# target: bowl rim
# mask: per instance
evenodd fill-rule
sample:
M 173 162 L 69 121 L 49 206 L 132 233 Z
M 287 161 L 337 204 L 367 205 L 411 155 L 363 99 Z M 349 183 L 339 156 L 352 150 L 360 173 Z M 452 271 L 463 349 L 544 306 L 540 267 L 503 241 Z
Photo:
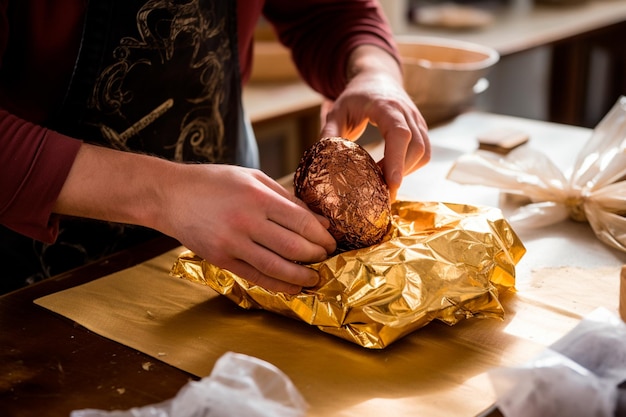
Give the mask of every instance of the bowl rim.
M 488 46 L 472 42 L 462 40 L 432 36 L 410 35 L 398 35 L 394 36 L 396 45 L 407 44 L 419 44 L 464 49 L 474 52 L 480 53 L 486 56 L 485 60 L 463 63 L 434 62 L 419 58 L 413 58 L 404 56 L 400 53 L 400 58 L 403 63 L 427 67 L 454 70 L 474 70 L 487 68 L 496 64 L 500 59 L 500 55 L 496 49 Z

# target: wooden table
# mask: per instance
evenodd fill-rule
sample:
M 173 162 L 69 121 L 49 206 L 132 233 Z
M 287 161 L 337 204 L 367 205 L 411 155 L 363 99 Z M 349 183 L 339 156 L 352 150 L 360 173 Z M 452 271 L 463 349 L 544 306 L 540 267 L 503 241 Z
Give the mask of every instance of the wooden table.
M 626 0 L 595 0 L 569 6 L 538 4 L 521 8 L 512 6 L 500 9 L 492 25 L 474 30 L 461 30 L 415 26 L 406 21 L 405 1 L 388 0 L 381 2 L 394 28 L 394 33 L 399 41 L 409 41 L 416 36 L 431 36 L 468 41 L 492 47 L 505 59 L 531 50 L 548 46 L 552 47 L 546 120 L 594 128 L 596 120 L 588 118 L 589 94 L 602 96 L 602 103 L 593 111 L 604 115 L 619 94 L 626 93 L 626 44 L 622 40 L 626 38 Z M 272 177 L 277 178 L 294 170 L 302 152 L 317 138 L 320 127 L 319 114 L 323 97 L 305 84 L 297 76 L 287 79 L 248 83 L 243 90 L 243 102 L 259 142 L 262 169 Z M 592 54 L 599 48 L 608 53 L 610 72 L 600 82 L 601 90 L 591 88 L 597 84 L 591 77 Z M 515 0 L 520 2 L 535 3 L 530 0 Z M 499 112 L 498 108 L 483 110 Z M 511 88 L 501 84 L 504 91 Z M 513 100 L 526 100 L 525 96 Z M 535 91 L 532 85 L 529 91 Z
M 601 107 L 600 114 L 604 114 L 620 94 L 626 94 L 626 44 L 622 41 L 626 36 L 626 0 L 551 1 L 515 0 L 508 1 L 494 11 L 495 18 L 492 24 L 484 27 L 467 30 L 412 25 L 407 21 L 404 1 L 392 0 L 382 0 L 398 38 L 406 41 L 415 36 L 432 36 L 464 40 L 488 46 L 497 50 L 504 59 L 538 48 L 550 47 L 548 86 L 550 90 L 547 99 L 547 120 L 594 128 L 598 111 L 591 112 L 587 106 Z M 594 67 L 598 62 L 607 64 L 606 71 L 594 71 Z M 530 63 L 525 68 L 534 68 Z M 491 112 L 499 109 L 486 109 Z M 525 100 L 523 96 L 516 100 Z M 507 90 L 507 85 L 500 87 Z M 534 81 L 523 78 L 528 82 Z M 599 79 L 592 78 L 599 75 Z
M 447 38 L 460 39 L 485 45 L 496 49 L 503 57 L 541 46 L 563 42 L 581 35 L 604 29 L 626 21 L 626 0 L 593 0 L 578 2 L 573 1 L 568 4 L 564 1 L 560 4 L 525 0 L 509 1 L 509 5 L 494 9 L 495 20 L 489 26 L 467 30 L 419 26 L 406 23 L 394 33 L 403 38 L 415 35 L 422 36 L 437 36 Z M 515 3 L 529 3 L 526 7 L 516 7 Z
M 68 416 L 71 410 L 85 408 L 123 409 L 155 403 L 172 397 L 193 376 L 129 348 L 93 333 L 70 321 L 33 304 L 33 300 L 45 295 L 76 286 L 149 259 L 177 246 L 177 241 L 162 239 L 113 256 L 96 263 L 0 297 L 0 415 L 9 417 L 28 416 Z M 580 147 L 591 131 L 585 129 L 481 113 L 468 113 L 430 132 L 434 148 L 432 164 L 406 179 L 400 191 L 400 195 L 412 195 L 420 199 L 464 200 L 468 203 L 498 204 L 498 191 L 469 188 L 444 180 L 445 173 L 456 157 L 475 148 L 475 135 L 486 129 L 504 125 L 525 130 L 531 135 L 531 142 L 551 148 L 550 141 L 561 143 L 563 152 L 554 154 L 557 164 L 567 165 L 576 149 Z M 608 248 L 595 239 L 585 224 L 566 223 L 559 226 L 533 231 L 521 231 L 522 240 L 527 241 L 528 253 L 518 266 L 518 276 L 523 280 L 534 268 L 564 265 L 575 267 L 617 266 L 626 262 L 625 254 Z M 152 363 L 149 372 L 141 369 L 148 362 Z M 380 153 L 381 147 L 374 147 L 372 153 Z M 489 415 L 497 415 L 497 411 L 489 410 Z
M 155 362 L 145 355 L 90 332 L 63 318 L 33 304 L 33 300 L 41 296 L 72 287 L 146 260 L 178 245 L 170 239 L 163 239 L 107 258 L 81 269 L 63 274 L 15 292 L 0 297 L 0 414 L 4 417 L 33 416 L 68 416 L 72 410 L 86 407 L 127 409 L 133 406 L 153 403 L 172 397 L 192 377 L 177 369 L 157 362 L 148 372 L 138 372 L 148 360 Z M 85 387 L 93 387 L 94 381 L 98 381 L 96 391 Z

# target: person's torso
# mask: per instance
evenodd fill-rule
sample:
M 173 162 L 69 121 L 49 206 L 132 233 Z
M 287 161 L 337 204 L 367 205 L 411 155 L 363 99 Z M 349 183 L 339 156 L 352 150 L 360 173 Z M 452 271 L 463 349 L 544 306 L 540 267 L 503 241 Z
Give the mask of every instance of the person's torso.
M 238 59 L 236 1 L 189 0 L 185 2 L 162 0 L 131 1 L 91 0 L 86 7 L 77 56 L 68 80 L 59 75 L 56 81 L 67 84 L 60 105 L 52 107 L 42 124 L 61 133 L 87 141 L 123 150 L 148 153 L 174 160 L 239 164 L 258 168 L 258 158 L 252 132 L 243 115 L 241 99 L 241 84 Z M 81 265 L 155 237 L 153 232 L 130 226 L 68 218 L 61 223 L 56 243 L 50 245 L 37 242 L 4 228 L 0 232 L 0 255 L 18 267 L 11 274 L 23 282 L 33 282 Z M 20 54 L 15 49 L 4 55 L 2 85 L 11 84 L 4 66 L 6 59 Z M 3 89 L 2 99 L 7 99 L 7 90 Z M 34 96 L 25 98 L 36 100 L 37 92 L 31 92 Z M 68 46 L 66 52 L 69 57 L 72 48 Z
M 241 103 L 241 88 L 237 51 L 236 2 L 227 1 L 193 0 L 184 3 L 158 0 L 120 2 L 112 0 L 90 0 L 87 8 L 79 53 L 63 103 L 49 123 L 49 127 L 68 135 L 122 150 L 135 150 L 165 157 L 171 160 L 237 163 L 236 157 Z
M 216 13 L 209 8 L 231 6 L 232 11 L 239 4 L 235 1 L 143 1 L 118 2 L 98 0 L 20 0 L 7 2 L 6 10 L 0 11 L 0 106 L 19 117 L 38 124 L 49 125 L 65 98 L 81 45 L 84 25 L 88 8 L 100 10 L 100 24 L 108 18 L 121 26 L 120 17 L 129 24 L 127 38 L 139 41 L 134 45 L 119 45 L 118 52 L 125 50 L 134 53 L 126 59 L 118 59 L 116 68 L 108 67 L 118 79 L 101 77 L 100 83 L 117 82 L 123 66 L 132 64 L 144 59 L 147 48 L 157 48 L 162 52 L 169 48 L 162 57 L 171 58 L 167 55 L 175 46 L 177 54 L 174 58 L 180 59 L 186 41 L 188 46 L 198 47 L 205 40 L 199 39 L 210 32 L 210 25 L 220 24 L 211 20 Z M 254 29 L 264 3 L 262 0 L 250 0 L 236 11 L 236 16 L 232 17 L 231 50 L 238 59 L 241 73 L 245 79 L 250 72 Z M 133 78 L 142 78 L 141 72 L 148 69 L 135 66 L 123 82 L 128 86 Z M 206 74 L 208 62 L 193 62 L 187 57 L 187 63 Z M 157 66 L 152 60 L 152 74 L 159 72 L 165 63 L 160 61 Z M 207 51 L 207 44 L 196 50 L 196 58 Z M 154 89 L 150 89 L 146 80 L 141 79 L 149 94 L 154 94 Z M 185 78 L 186 74 L 177 69 L 175 77 Z M 142 109 L 145 115 L 151 114 L 158 104 L 151 109 Z M 167 75 L 162 73 L 162 81 L 167 82 Z M 160 104 L 168 106 L 165 98 Z M 109 95 L 102 100 L 111 100 Z M 109 16 L 116 12 L 119 16 Z M 195 18 L 192 13 L 200 13 Z

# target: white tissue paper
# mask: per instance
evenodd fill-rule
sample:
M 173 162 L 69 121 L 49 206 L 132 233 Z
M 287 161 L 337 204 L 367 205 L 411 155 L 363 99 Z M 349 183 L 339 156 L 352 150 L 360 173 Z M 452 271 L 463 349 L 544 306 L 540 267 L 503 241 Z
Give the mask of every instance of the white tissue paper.
M 69 417 L 242 417 L 305 417 L 308 406 L 301 395 L 288 377 L 274 365 L 256 358 L 237 353 L 227 352 L 216 363 L 210 375 L 198 381 L 191 381 L 182 388 L 174 398 L 160 403 L 124 411 L 109 411 L 89 409 L 73 411 Z
M 533 360 L 523 366 L 508 368 L 498 368 L 489 372 L 489 376 L 496 392 L 498 410 L 506 417 L 558 417 L 562 416 L 575 417 L 609 417 L 626 415 L 626 391 L 622 386 L 626 378 L 626 324 L 617 317 L 604 308 L 599 308 L 583 319 L 576 327 Z
M 626 252 L 626 98 L 622 96 L 595 128 L 590 138 L 579 153 L 571 174 L 569 178 L 543 153 L 526 145 L 520 146 L 504 156 L 481 150 L 459 157 L 446 178 L 461 184 L 480 185 L 498 188 L 505 193 L 524 197 L 527 203 L 517 208 L 507 219 L 513 227 L 541 227 L 559 222 L 569 217 L 578 221 L 588 221 L 597 237 L 604 243 Z

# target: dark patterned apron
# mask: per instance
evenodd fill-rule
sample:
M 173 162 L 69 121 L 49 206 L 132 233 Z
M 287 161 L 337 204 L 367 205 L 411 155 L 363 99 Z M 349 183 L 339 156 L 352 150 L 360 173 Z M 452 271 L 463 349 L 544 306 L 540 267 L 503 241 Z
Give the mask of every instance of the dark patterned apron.
M 144 152 L 173 160 L 258 166 L 258 158 L 251 130 L 242 114 L 240 77 L 237 50 L 236 1 L 192 0 L 91 0 L 88 4 L 80 50 L 63 105 L 48 127 L 70 136 L 121 150 Z M 64 219 L 56 242 L 50 245 L 24 238 L 6 229 L 1 229 L 3 265 L 12 265 L 0 284 L 2 292 L 60 273 L 157 236 L 157 232 L 139 227 L 76 219 Z

